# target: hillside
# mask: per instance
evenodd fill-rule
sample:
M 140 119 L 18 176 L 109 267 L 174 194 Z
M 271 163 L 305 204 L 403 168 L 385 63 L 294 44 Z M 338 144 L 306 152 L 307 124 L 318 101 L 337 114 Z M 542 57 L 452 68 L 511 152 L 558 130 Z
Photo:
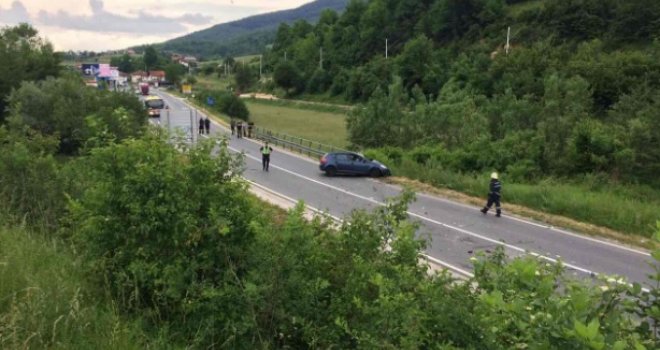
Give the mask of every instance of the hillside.
M 316 23 L 322 11 L 329 9 L 340 13 L 346 6 L 349 0 L 317 0 L 297 8 L 248 17 L 240 20 L 216 25 L 210 28 L 189 34 L 163 43 L 160 47 L 165 50 L 206 57 L 212 56 L 243 55 L 258 53 L 274 39 L 277 26 L 282 23 L 292 23 L 299 20 L 303 20 Z

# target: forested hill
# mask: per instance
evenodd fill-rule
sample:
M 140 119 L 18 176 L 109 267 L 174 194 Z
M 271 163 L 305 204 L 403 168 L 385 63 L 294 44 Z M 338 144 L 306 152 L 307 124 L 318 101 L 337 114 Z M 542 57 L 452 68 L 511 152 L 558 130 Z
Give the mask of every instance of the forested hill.
M 315 24 L 280 25 L 272 50 L 268 52 L 267 61 L 274 70 L 276 83 L 290 94 L 304 93 L 338 95 L 349 101 L 370 101 L 365 108 L 356 110 L 348 121 L 350 140 L 360 147 L 400 146 L 406 149 L 432 144 L 443 165 L 459 171 L 479 172 L 498 169 L 522 179 L 550 176 L 575 176 L 581 174 L 603 174 L 611 179 L 660 183 L 660 19 L 660 0 L 433 0 L 419 1 L 397 0 L 351 1 L 341 16 L 325 15 Z M 508 55 L 504 47 L 509 25 L 511 29 L 511 45 Z M 323 69 L 319 68 L 319 47 L 323 49 Z M 390 50 L 385 60 L 386 39 Z M 432 159 L 426 153 L 421 159 Z
M 299 20 L 314 22 L 318 19 L 322 11 L 329 10 L 340 12 L 347 6 L 348 0 L 317 0 L 294 9 L 258 15 L 227 23 L 219 24 L 207 29 L 192 33 L 166 42 L 162 45 L 162 49 L 188 54 L 207 57 L 212 56 L 239 55 L 258 53 L 273 40 L 275 31 L 278 25 L 282 23 L 292 23 Z

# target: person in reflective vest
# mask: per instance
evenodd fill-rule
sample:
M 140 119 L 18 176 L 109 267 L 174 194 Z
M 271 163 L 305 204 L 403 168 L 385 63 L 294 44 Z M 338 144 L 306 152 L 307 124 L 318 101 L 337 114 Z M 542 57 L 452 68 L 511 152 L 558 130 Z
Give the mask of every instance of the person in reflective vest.
M 269 171 L 270 155 L 273 150 L 269 145 L 267 141 L 260 149 L 262 156 L 262 170 L 265 171 Z
M 494 172 L 491 175 L 490 190 L 488 196 L 488 200 L 486 206 L 480 211 L 485 215 L 491 208 L 494 203 L 496 207 L 496 216 L 499 217 L 501 216 L 501 205 L 500 201 L 501 197 L 501 190 L 502 186 L 498 178 L 498 173 Z

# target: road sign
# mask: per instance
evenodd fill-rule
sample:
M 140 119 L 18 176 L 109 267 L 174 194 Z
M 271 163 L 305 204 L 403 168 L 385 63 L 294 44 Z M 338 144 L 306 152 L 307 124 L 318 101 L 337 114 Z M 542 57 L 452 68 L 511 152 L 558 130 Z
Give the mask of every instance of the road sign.
M 208 98 L 207 96 L 207 102 L 206 100 L 207 105 L 212 106 L 216 105 L 215 104 L 215 100 L 214 98 L 209 96 Z
M 183 84 L 182 87 L 182 93 L 185 94 L 192 94 L 192 85 L 190 84 Z

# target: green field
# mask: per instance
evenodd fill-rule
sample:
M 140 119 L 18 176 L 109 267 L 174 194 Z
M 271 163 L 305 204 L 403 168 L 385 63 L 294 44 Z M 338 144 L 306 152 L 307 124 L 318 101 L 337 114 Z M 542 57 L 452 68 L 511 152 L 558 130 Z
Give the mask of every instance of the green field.
M 345 121 L 346 115 L 339 113 L 325 112 L 282 106 L 271 105 L 247 100 L 246 103 L 250 112 L 250 119 L 255 122 L 256 126 L 265 128 L 275 132 L 279 132 L 335 146 L 344 148 L 348 145 Z
M 206 76 L 202 75 L 196 75 L 197 82 L 196 89 L 199 90 L 212 90 L 225 91 L 227 90 L 227 86 L 231 84 L 231 80 L 217 78 L 215 75 Z

